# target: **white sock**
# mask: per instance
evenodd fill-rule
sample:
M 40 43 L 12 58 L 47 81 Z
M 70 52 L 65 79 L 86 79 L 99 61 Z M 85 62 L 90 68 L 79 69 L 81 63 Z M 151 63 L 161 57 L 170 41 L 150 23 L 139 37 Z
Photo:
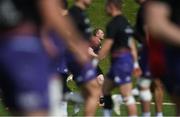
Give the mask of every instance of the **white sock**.
M 74 114 L 78 114 L 80 110 L 80 105 L 78 103 L 74 105 Z
M 119 103 L 120 105 L 123 101 L 123 99 L 121 95 L 119 94 L 114 94 L 113 96 L 112 94 L 112 98 L 114 102 L 115 103 Z
M 112 113 L 112 110 L 108 109 L 104 109 L 103 112 L 104 117 L 111 117 Z
M 156 115 L 156 117 L 163 117 L 163 113 L 161 112 L 157 112 Z
M 49 102 L 50 100 L 49 104 L 50 108 L 49 111 L 49 115 L 52 116 L 62 116 L 62 113 L 64 112 L 61 112 L 62 108 L 61 110 L 62 95 L 62 86 L 61 82 L 60 82 L 58 77 L 56 77 L 56 75 L 52 77 L 49 83 L 49 92 L 48 90 L 49 94 Z
M 60 107 L 63 117 L 67 117 L 68 115 L 67 108 L 67 104 L 69 104 L 65 101 L 62 101 Z
M 151 115 L 151 113 L 149 112 L 143 112 L 142 115 L 144 117 L 150 117 Z

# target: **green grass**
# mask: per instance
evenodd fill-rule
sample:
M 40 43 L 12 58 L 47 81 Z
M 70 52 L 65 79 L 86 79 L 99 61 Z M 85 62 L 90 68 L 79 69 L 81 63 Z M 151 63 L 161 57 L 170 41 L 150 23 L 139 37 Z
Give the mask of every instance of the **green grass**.
M 93 0 L 92 6 L 88 9 L 88 14 L 90 18 L 92 26 L 95 28 L 101 28 L 104 30 L 107 23 L 110 19 L 111 18 L 107 16 L 105 12 L 104 3 L 105 5 L 105 0 Z M 137 10 L 138 8 L 137 4 L 134 3 L 134 0 L 124 0 L 123 10 L 124 14 L 128 19 L 131 24 L 134 25 L 136 17 Z M 164 115 L 167 116 L 174 116 L 175 114 L 174 110 L 174 106 L 163 106 L 164 111 Z M 104 59 L 100 64 L 101 67 L 105 75 L 106 72 L 107 73 L 109 66 L 109 59 Z M 6 110 L 2 103 L 0 101 L 0 116 L 2 116 L 9 115 L 9 114 Z M 72 82 L 67 85 L 74 91 L 78 91 L 79 90 L 77 86 L 76 86 L 74 82 Z M 69 102 L 68 107 L 69 116 L 73 116 L 73 104 Z M 123 105 L 122 104 L 121 111 L 121 116 L 125 116 L 127 115 L 125 106 Z M 98 108 L 97 111 L 96 115 L 98 116 L 102 116 L 102 108 Z M 166 93 L 164 98 L 165 102 L 170 102 L 169 98 Z M 80 113 L 76 116 L 82 116 L 83 114 L 83 107 L 81 104 L 81 110 Z M 151 109 L 152 115 L 154 115 L 155 111 L 154 105 L 153 104 Z M 141 105 L 137 105 L 138 109 L 139 115 L 141 115 L 140 106 Z M 69 0 L 71 6 L 74 0 Z M 117 89 L 115 89 L 114 93 L 118 93 Z M 115 116 L 115 113 L 112 114 Z M 138 98 L 137 99 L 138 101 Z
M 92 26 L 95 28 L 102 28 L 104 31 L 106 25 L 110 19 L 111 18 L 107 16 L 105 12 L 105 0 L 93 0 L 93 1 L 92 5 L 88 8 L 88 14 L 91 21 Z M 132 25 L 136 24 L 135 23 L 137 10 L 138 9 L 138 5 L 133 1 L 135 0 L 124 0 L 123 11 L 124 14 Z M 174 116 L 175 114 L 174 110 L 174 106 L 163 106 L 164 114 L 166 116 Z M 106 59 L 100 62 L 100 66 L 105 74 L 107 73 L 109 66 L 109 59 Z M 122 116 L 126 116 L 127 115 L 126 110 L 124 105 L 122 105 L 121 112 L 122 112 Z M 70 103 L 68 107 L 69 115 L 72 116 L 73 110 L 72 112 L 73 107 Z M 96 116 L 102 116 L 102 109 L 98 107 Z M 171 102 L 167 94 L 165 94 L 164 99 L 165 102 Z M 152 115 L 155 115 L 155 109 L 153 104 L 151 109 Z M 75 90 L 77 89 L 75 85 L 71 85 L 71 83 L 68 85 Z M 141 112 L 140 105 L 137 105 L 138 109 L 139 115 L 141 115 Z M 83 115 L 83 105 L 81 111 L 78 115 L 78 116 Z M 114 93 L 118 93 L 118 90 L 116 89 L 112 92 Z M 70 4 L 72 4 L 72 1 L 74 0 L 69 0 Z M 113 115 L 115 116 L 114 112 Z M 138 98 L 137 99 L 138 101 Z
M 175 113 L 174 106 L 163 106 L 163 109 L 166 110 L 163 114 L 166 116 L 175 116 Z M 81 104 L 80 108 L 81 108 L 79 113 L 76 115 L 73 114 L 73 105 L 71 104 L 69 104 L 68 109 L 69 116 L 83 116 L 83 107 Z M 127 116 L 126 107 L 123 105 L 121 105 L 121 110 L 120 108 L 121 112 L 121 116 Z M 103 112 L 102 108 L 98 108 L 96 112 L 96 116 L 102 116 L 102 112 Z M 151 112 L 152 116 L 156 116 L 155 115 L 154 105 L 151 105 Z M 137 105 L 138 109 L 138 115 L 141 115 L 141 109 L 140 105 Z M 118 116 L 113 112 L 112 115 L 114 116 Z

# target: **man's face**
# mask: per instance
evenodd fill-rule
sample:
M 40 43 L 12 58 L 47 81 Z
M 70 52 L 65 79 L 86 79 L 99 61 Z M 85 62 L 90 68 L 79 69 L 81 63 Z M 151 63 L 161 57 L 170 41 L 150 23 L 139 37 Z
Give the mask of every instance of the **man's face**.
M 112 13 L 111 6 L 110 4 L 106 4 L 105 10 L 106 10 L 107 15 L 111 16 L 111 11 Z
M 91 5 L 92 1 L 93 0 L 82 0 L 83 4 L 87 7 L 89 7 Z
M 104 32 L 102 30 L 98 30 L 97 34 L 96 35 L 98 38 L 103 39 L 104 39 Z

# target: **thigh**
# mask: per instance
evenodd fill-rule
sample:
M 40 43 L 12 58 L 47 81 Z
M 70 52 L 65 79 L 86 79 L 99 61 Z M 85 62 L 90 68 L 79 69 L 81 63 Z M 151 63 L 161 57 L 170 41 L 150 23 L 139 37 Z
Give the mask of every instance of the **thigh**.
M 119 86 L 120 93 L 121 93 L 123 97 L 127 97 L 132 95 L 131 91 L 132 93 L 132 83 L 127 83 L 125 84 L 121 84 L 123 85 Z
M 1 80 L 0 80 L 4 96 L 5 96 L 5 101 L 8 107 L 13 110 L 18 110 L 27 112 L 29 111 L 33 111 L 39 109 L 47 109 L 48 107 L 48 81 L 50 76 L 50 72 L 49 65 L 50 62 L 39 41 L 37 41 L 33 38 L 34 39 L 26 41 L 19 39 L 18 39 L 16 43 L 15 39 L 13 42 L 8 42 L 7 46 L 3 49 L 7 52 L 2 53 L 0 58 L 1 62 Z

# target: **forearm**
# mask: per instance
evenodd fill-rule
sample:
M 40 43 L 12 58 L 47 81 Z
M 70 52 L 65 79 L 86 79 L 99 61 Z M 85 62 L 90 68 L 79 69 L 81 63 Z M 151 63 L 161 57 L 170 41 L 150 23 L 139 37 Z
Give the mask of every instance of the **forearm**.
M 43 18 L 44 23 L 48 25 L 54 29 L 55 29 L 58 34 L 62 37 L 63 37 L 64 41 L 69 48 L 68 49 L 74 53 L 75 53 L 74 55 L 78 57 L 79 56 L 85 60 L 86 62 L 89 58 L 87 57 L 88 51 L 88 43 L 84 41 L 83 40 L 82 38 L 76 30 L 73 23 L 72 22 L 68 16 L 64 17 L 65 16 L 58 14 L 64 11 L 58 11 L 60 10 L 59 7 L 57 0 L 41 0 L 41 11 Z M 79 45 L 81 46 L 76 46 Z
M 149 24 L 149 29 L 151 33 L 155 38 L 159 39 L 163 39 L 163 41 L 171 43 L 177 45 L 175 44 L 180 45 L 180 28 L 179 28 L 173 24 L 167 21 L 154 21 L 156 22 L 153 26 L 151 22 Z M 157 26 L 156 24 L 157 22 Z
M 137 62 L 138 60 L 138 56 L 137 52 L 136 43 L 134 39 L 130 39 L 130 40 L 129 44 L 130 42 L 131 53 L 133 57 L 134 62 Z
M 180 29 L 177 25 L 173 24 L 170 20 L 170 9 L 164 4 L 157 2 L 153 2 L 147 7 L 146 20 L 148 29 L 152 35 L 153 36 L 157 39 L 163 39 L 163 41 L 173 44 L 178 45 L 180 45 Z
M 93 50 L 90 46 L 88 50 L 88 51 L 91 56 L 97 58 L 98 56 Z
M 57 30 L 60 35 L 61 33 L 61 36 L 65 38 L 62 39 L 66 39 L 66 42 L 71 45 L 73 43 L 78 44 L 80 42 L 82 42 L 82 40 L 79 40 L 83 38 L 79 35 L 78 34 L 73 24 L 68 16 L 65 17 L 59 14 L 59 12 L 55 12 L 61 9 L 57 9 L 55 5 L 53 4 L 44 3 L 46 7 L 43 9 L 44 13 L 44 17 L 45 17 L 44 19 L 46 23 L 49 22 L 51 27 L 56 28 L 54 29 L 59 29 Z M 47 8 L 48 6 L 48 10 Z
M 103 60 L 107 55 L 109 53 L 105 50 L 101 50 L 98 55 L 97 57 L 99 60 Z
M 112 46 L 114 42 L 112 39 L 106 39 L 101 49 L 98 54 L 98 59 L 101 60 L 105 58 L 108 54 L 109 53 Z

